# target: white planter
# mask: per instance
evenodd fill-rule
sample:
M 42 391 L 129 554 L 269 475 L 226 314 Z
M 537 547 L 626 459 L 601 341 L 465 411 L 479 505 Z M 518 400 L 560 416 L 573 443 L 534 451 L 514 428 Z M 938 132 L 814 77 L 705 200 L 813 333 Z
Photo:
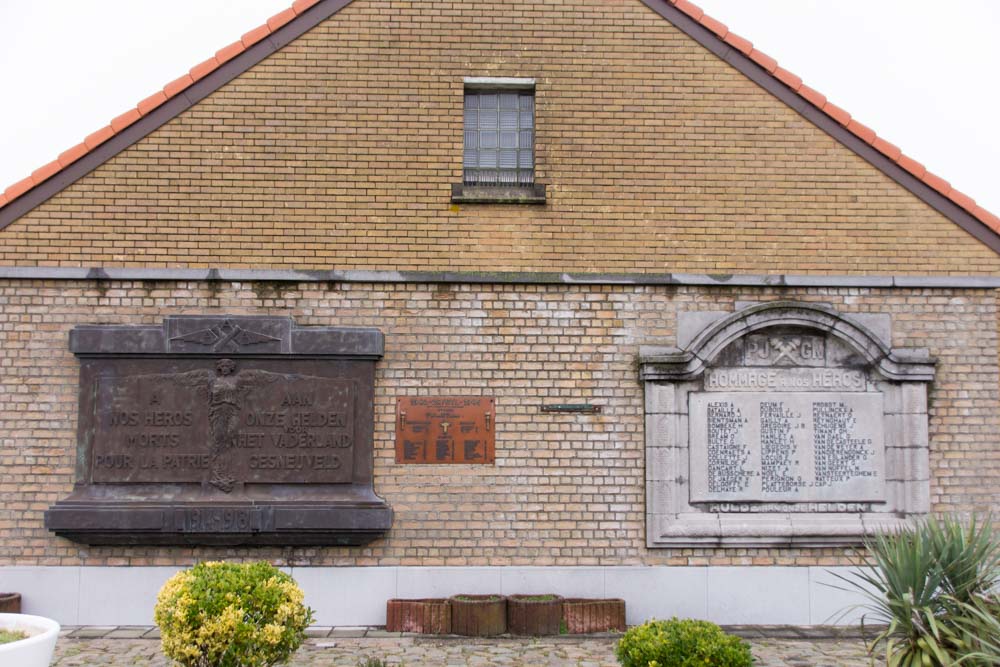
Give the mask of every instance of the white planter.
M 24 614 L 12 614 L 0 613 L 0 629 L 27 632 L 30 636 L 25 639 L 6 644 L 0 644 L 0 665 L 23 667 L 49 667 L 61 626 L 55 621 L 44 617 Z

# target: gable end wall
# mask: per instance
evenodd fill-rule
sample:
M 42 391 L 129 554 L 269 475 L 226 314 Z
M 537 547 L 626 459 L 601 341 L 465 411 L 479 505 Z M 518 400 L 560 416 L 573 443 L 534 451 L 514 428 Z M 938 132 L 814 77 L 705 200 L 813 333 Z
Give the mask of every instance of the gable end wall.
M 639 2 L 389 2 L 358 0 L 0 232 L 0 265 L 384 269 L 389 270 L 887 274 L 998 274 L 1000 257 Z M 545 207 L 450 204 L 450 188 L 461 179 L 462 81 L 465 76 L 526 76 L 538 80 L 537 178 L 549 188 Z

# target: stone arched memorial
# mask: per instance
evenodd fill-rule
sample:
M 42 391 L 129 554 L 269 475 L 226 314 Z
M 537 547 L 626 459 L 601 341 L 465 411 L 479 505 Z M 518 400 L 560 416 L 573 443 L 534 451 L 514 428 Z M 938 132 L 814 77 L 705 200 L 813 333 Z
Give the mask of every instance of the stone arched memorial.
M 788 301 L 744 306 L 733 313 L 681 313 L 677 348 L 642 348 L 640 366 L 646 394 L 647 542 L 649 547 L 837 545 L 858 543 L 865 534 L 898 526 L 929 511 L 927 385 L 934 380 L 935 360 L 924 350 L 891 348 L 891 318 L 878 314 L 847 316 L 825 305 Z

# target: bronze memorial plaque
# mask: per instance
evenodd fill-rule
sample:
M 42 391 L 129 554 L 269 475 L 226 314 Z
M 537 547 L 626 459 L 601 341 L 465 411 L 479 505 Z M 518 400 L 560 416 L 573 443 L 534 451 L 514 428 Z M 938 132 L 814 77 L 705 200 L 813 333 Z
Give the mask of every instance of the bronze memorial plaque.
M 92 461 L 94 482 L 201 482 L 208 470 L 210 484 L 227 491 L 236 481 L 266 483 L 314 484 L 350 482 L 353 460 L 354 381 L 242 369 L 231 359 L 221 359 L 215 372 L 203 369 L 179 373 L 141 375 L 124 378 L 98 378 L 98 404 L 111 407 L 98 413 Z
M 288 317 L 169 317 L 162 326 L 79 326 L 71 333 L 71 348 L 81 361 L 79 434 L 75 491 L 46 513 L 46 526 L 62 536 L 93 544 L 363 544 L 386 532 L 391 524 L 391 509 L 374 494 L 372 472 L 374 365 L 385 347 L 379 330 L 295 326 Z
M 396 463 L 442 463 L 493 464 L 495 457 L 495 403 L 493 398 L 474 396 L 432 396 L 428 397 L 397 397 L 396 436 Z

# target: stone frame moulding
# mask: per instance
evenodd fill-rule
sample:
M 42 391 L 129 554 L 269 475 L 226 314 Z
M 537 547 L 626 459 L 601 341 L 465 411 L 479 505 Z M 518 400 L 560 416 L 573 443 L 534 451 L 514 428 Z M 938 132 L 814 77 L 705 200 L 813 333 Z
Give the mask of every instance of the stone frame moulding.
M 889 345 L 891 321 L 887 315 L 846 316 L 827 305 L 790 301 L 780 301 L 746 306 L 732 313 L 680 312 L 678 332 L 697 330 L 687 343 L 679 339 L 679 347 L 641 347 L 639 365 L 645 392 L 647 546 L 651 548 L 717 547 L 830 546 L 859 544 L 867 533 L 900 527 L 930 511 L 927 385 L 934 380 L 936 360 L 923 349 L 894 349 Z M 690 416 L 693 394 L 720 390 L 709 386 L 709 373 L 731 364 L 751 336 L 805 336 L 822 341 L 823 354 L 809 369 L 781 363 L 762 368 L 778 376 L 826 371 L 858 378 L 859 390 L 872 396 L 882 422 L 871 427 L 884 435 L 884 494 L 874 502 L 858 503 L 771 502 L 760 499 L 730 504 L 693 499 L 691 456 L 693 447 L 708 447 L 707 442 L 694 442 Z M 775 388 L 761 387 L 757 394 L 764 395 Z M 759 373 L 762 364 L 750 369 Z M 806 391 L 824 391 L 815 387 Z

